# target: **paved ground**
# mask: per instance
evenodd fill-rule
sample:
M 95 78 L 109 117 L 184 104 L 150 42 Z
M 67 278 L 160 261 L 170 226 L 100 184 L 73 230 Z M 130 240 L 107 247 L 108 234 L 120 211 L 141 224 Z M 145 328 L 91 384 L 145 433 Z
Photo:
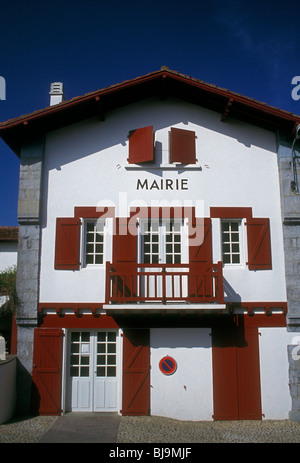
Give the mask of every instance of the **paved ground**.
M 159 417 L 122 417 L 117 415 L 85 414 L 70 414 L 59 417 L 31 417 L 19 419 L 15 419 L 8 423 L 0 425 L 0 443 L 146 443 L 271 443 L 300 443 L 300 423 L 295 423 L 288 420 L 276 421 L 245 421 L 211 422 L 185 422 Z

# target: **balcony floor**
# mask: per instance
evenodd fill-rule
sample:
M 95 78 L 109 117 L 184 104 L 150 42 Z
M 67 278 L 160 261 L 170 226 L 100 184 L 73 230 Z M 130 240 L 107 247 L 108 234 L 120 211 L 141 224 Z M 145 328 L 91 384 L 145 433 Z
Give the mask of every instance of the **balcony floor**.
M 157 302 L 159 303 L 143 303 L 104 304 L 103 309 L 110 313 L 126 313 L 130 312 L 135 313 L 141 313 L 145 312 L 152 313 L 160 313 L 164 312 L 171 313 L 180 313 L 178 312 L 195 313 L 200 312 L 204 313 L 225 312 L 227 308 L 226 304 L 210 303 L 198 303 L 200 304 L 192 303 L 168 303 L 164 304 Z

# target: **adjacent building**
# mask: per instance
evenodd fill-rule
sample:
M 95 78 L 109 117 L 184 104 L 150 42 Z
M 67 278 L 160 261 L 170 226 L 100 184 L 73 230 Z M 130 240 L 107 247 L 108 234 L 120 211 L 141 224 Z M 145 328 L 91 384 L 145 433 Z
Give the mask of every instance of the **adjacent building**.
M 0 135 L 20 159 L 20 179 L 18 213 L 19 241 L 17 289 L 20 302 L 16 315 L 18 330 L 19 386 L 22 390 L 18 406 L 25 411 L 32 405 L 39 414 L 60 414 L 66 412 L 115 412 L 125 415 L 156 415 L 185 420 L 223 420 L 300 419 L 299 368 L 296 332 L 300 330 L 299 280 L 299 198 L 296 185 L 297 162 L 291 163 L 297 152 L 297 129 L 300 117 L 163 67 L 159 71 L 66 101 L 61 82 L 51 86 L 49 107 L 0 124 Z

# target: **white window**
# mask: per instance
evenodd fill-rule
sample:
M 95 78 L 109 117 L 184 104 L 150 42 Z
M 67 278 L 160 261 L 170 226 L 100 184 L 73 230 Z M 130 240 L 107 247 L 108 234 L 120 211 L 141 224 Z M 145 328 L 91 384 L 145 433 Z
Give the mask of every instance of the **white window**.
M 179 219 L 161 220 L 153 219 L 142 223 L 142 229 L 141 262 L 147 264 L 179 264 L 187 262 L 187 246 L 184 219 Z
M 222 220 L 221 223 L 222 249 L 222 259 L 224 264 L 242 264 L 242 260 L 241 231 L 241 220 Z
M 84 237 L 85 235 L 84 246 L 84 261 L 86 266 L 91 265 L 104 264 L 104 220 L 89 220 L 85 222 L 85 230 Z

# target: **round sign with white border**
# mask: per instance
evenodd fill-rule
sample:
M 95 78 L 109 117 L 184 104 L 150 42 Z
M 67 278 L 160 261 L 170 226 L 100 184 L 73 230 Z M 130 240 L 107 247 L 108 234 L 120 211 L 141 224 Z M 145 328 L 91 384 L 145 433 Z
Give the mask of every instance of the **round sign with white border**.
M 166 356 L 162 358 L 159 363 L 159 368 L 161 372 L 165 375 L 171 375 L 175 372 L 177 368 L 177 364 L 175 360 L 171 357 L 170 356 Z

